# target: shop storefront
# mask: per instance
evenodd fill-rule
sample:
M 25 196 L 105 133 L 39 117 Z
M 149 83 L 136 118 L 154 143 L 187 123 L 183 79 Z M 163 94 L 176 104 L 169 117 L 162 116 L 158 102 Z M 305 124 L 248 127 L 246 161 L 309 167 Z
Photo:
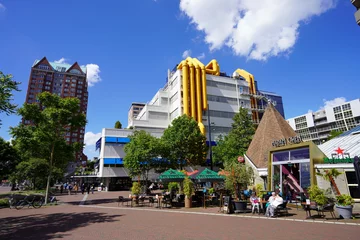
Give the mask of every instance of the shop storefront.
M 315 144 L 311 142 L 295 143 L 287 139 L 282 141 L 281 147 L 279 144 L 274 144 L 275 148 L 269 151 L 268 174 L 268 189 L 274 190 L 278 190 L 284 193 L 290 192 L 293 194 L 303 192 L 310 186 L 317 183 L 316 182 L 315 170 L 314 165 L 322 163 L 325 156 Z

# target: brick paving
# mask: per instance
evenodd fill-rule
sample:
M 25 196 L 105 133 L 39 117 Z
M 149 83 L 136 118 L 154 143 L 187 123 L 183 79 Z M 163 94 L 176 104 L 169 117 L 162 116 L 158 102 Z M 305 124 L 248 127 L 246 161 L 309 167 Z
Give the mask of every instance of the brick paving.
M 174 240 L 193 239 L 275 239 L 279 240 L 284 239 L 302 239 L 324 239 L 328 240 L 335 239 L 357 239 L 360 232 L 360 226 L 350 225 L 344 225 L 342 221 L 338 221 L 339 224 L 329 224 L 309 222 L 302 222 L 292 216 L 293 221 L 282 221 L 282 219 L 290 219 L 290 217 L 282 217 L 278 219 L 250 218 L 246 215 L 238 214 L 227 215 L 217 213 L 218 208 L 167 209 L 143 208 L 117 207 L 116 199 L 120 194 L 127 196 L 126 192 L 97 192 L 88 195 L 84 206 L 78 206 L 85 195 L 66 195 L 58 196 L 59 200 L 66 203 L 57 206 L 43 207 L 39 209 L 25 208 L 21 210 L 5 209 L 0 209 L 0 239 L 84 239 L 88 240 L 97 239 L 105 240 L 110 239 L 170 239 Z

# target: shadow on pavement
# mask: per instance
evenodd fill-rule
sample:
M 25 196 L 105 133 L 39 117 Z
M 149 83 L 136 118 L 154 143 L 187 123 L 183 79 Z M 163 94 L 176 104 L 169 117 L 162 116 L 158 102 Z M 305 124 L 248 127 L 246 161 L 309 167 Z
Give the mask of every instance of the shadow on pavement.
M 59 213 L 43 215 L 39 214 L 28 216 L 11 217 L 1 218 L 0 221 L 0 239 L 45 239 L 62 238 L 72 235 L 66 232 L 79 228 L 84 227 L 91 224 L 117 221 L 116 218 L 123 215 L 108 215 L 103 213 L 91 212 L 85 212 L 83 213 Z

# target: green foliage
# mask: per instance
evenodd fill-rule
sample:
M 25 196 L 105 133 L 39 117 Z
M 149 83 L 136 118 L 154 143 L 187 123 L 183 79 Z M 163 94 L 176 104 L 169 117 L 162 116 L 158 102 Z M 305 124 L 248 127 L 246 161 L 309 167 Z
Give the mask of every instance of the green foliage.
M 308 192 L 309 194 L 310 200 L 314 201 L 320 206 L 326 205 L 329 201 L 328 196 L 327 198 L 324 190 L 319 188 L 317 185 L 314 185 L 308 188 Z
M 16 166 L 21 160 L 21 159 L 18 153 L 14 147 L 10 145 L 10 143 L 5 141 L 5 140 L 0 137 L 0 179 L 8 178 L 11 173 L 15 170 Z
M 160 140 L 154 137 L 148 133 L 143 130 L 139 131 L 135 131 L 130 137 L 130 142 L 124 146 L 124 150 L 126 154 L 124 158 L 124 166 L 130 171 L 130 175 L 134 177 L 135 176 L 143 175 L 146 180 L 148 179 L 148 174 L 149 170 L 157 166 L 157 161 L 154 160 L 160 155 L 161 144 Z
M 264 189 L 263 184 L 258 183 L 258 185 L 257 183 L 255 187 L 256 195 L 256 196 L 262 199 L 264 194 L 264 192 L 262 192 Z
M 169 182 L 168 185 L 168 191 L 170 192 L 174 190 L 176 191 L 179 190 L 179 184 L 176 182 Z
M 316 173 L 316 175 L 323 177 L 323 179 L 329 182 L 330 182 L 330 177 L 333 177 L 331 178 L 336 179 L 339 175 L 343 174 L 341 172 L 334 168 L 332 168 L 332 169 L 324 171 L 324 173 Z
M 4 198 L 2 199 L 0 199 L 0 207 L 8 207 L 9 205 L 9 200 Z
M 351 196 L 346 194 L 341 194 L 343 195 L 336 196 L 337 204 L 340 206 L 349 206 L 353 205 L 354 201 L 352 197 Z
M 221 136 L 219 137 L 217 146 L 213 147 L 213 160 L 216 162 L 224 162 L 222 163 L 231 162 L 237 162 L 237 158 L 240 156 L 244 156 L 250 144 L 255 131 L 254 125 L 250 116 L 247 109 L 240 107 L 238 114 L 237 112 L 233 118 L 232 128 L 228 135 L 224 137 Z
M 72 132 L 86 125 L 86 116 L 80 110 L 80 100 L 76 98 L 62 98 L 52 93 L 44 92 L 37 95 L 37 99 L 39 100 L 39 104 L 25 104 L 17 111 L 25 121 L 29 121 L 33 124 L 26 126 L 22 124 L 16 127 L 9 129 L 14 138 L 14 145 L 21 153 L 24 159 L 36 158 L 48 160 L 50 170 L 47 183 L 47 192 L 48 192 L 52 173 L 54 168 L 64 169 L 69 161 L 75 160 L 75 153 L 83 148 L 83 144 L 77 143 L 67 144 L 64 137 L 67 132 Z
M 21 162 L 17 165 L 16 170 L 15 179 L 19 182 L 23 182 L 21 181 L 27 180 L 31 181 L 33 190 L 34 189 L 41 189 L 45 188 L 46 184 L 46 177 L 48 176 L 49 172 L 49 165 L 48 161 L 44 159 L 32 158 L 30 160 Z
M 237 162 L 227 162 L 225 165 L 224 171 L 228 173 L 225 178 L 225 188 L 232 191 L 233 193 L 237 194 L 237 191 L 243 189 L 247 188 L 247 186 L 253 183 L 254 177 L 254 173 L 252 168 L 251 167 L 244 164 L 241 164 Z
M 215 188 L 209 188 L 209 194 L 213 194 L 215 190 L 213 189 Z
M 16 112 L 15 111 L 15 110 L 17 106 L 16 104 L 12 104 L 11 102 L 13 99 L 13 91 L 19 91 L 18 87 L 20 83 L 12 80 L 13 76 L 9 74 L 8 75 L 2 74 L 4 73 L 0 71 L 0 114 L 4 112 L 5 114 L 9 115 Z M 1 124 L 1 118 L 0 120 L 0 126 Z
M 327 139 L 328 141 L 334 138 L 335 138 L 343 133 L 342 131 L 332 130 L 331 130 Z
M 114 128 L 117 129 L 122 129 L 122 125 L 120 121 L 116 121 Z
M 180 167 L 180 169 L 187 165 L 193 166 L 197 165 L 201 165 L 205 162 L 207 149 L 206 144 L 206 137 L 201 133 L 197 122 L 193 118 L 183 115 L 172 121 L 172 125 L 167 128 L 164 132 L 162 139 L 163 145 L 164 147 L 163 156 L 170 161 L 170 167 L 175 168 Z
M 131 193 L 135 195 L 139 195 L 141 192 L 141 188 L 140 183 L 136 182 L 133 182 L 132 188 L 131 189 Z
M 187 198 L 190 198 L 192 195 L 194 191 L 194 185 L 192 181 L 187 177 L 186 177 L 183 182 L 183 191 Z

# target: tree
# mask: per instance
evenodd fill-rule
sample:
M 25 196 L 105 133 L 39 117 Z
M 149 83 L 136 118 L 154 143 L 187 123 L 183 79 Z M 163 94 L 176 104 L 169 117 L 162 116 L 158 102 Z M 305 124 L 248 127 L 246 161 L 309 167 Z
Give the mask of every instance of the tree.
M 0 138 L 0 179 L 7 178 L 8 178 L 11 173 L 15 171 L 16 166 L 20 161 L 21 160 L 19 155 L 15 148 L 8 142 L 7 143 L 4 139 Z
M 160 147 L 160 140 L 154 137 L 148 133 L 143 130 L 139 131 L 135 131 L 130 137 L 130 143 L 126 144 L 124 150 L 126 154 L 124 158 L 124 165 L 130 172 L 130 176 L 135 177 L 133 176 L 138 176 L 142 175 L 146 182 L 148 181 L 148 175 L 149 171 L 153 168 L 157 158 L 159 157 Z
M 49 162 L 45 159 L 32 158 L 28 160 L 20 162 L 17 166 L 16 169 L 16 173 L 14 177 L 18 182 L 21 182 L 27 180 L 31 181 L 31 185 L 33 189 L 40 189 L 45 187 L 46 185 L 46 177 L 48 176 L 49 168 Z
M 235 198 L 238 198 L 238 192 L 242 189 L 246 189 L 248 185 L 252 184 L 253 183 L 254 175 L 253 169 L 249 166 L 237 162 L 231 161 L 232 162 L 227 162 L 226 161 L 224 170 L 226 174 L 225 181 L 225 185 L 226 189 L 231 190 L 234 194 L 235 192 Z
M 331 139 L 335 138 L 343 133 L 342 131 L 332 130 L 331 130 L 327 139 L 327 140 L 331 140 Z
M 335 181 L 335 180 L 338 176 L 342 174 L 341 172 L 334 168 L 333 168 L 329 170 L 325 170 L 323 173 L 317 172 L 316 175 L 321 176 L 324 180 L 329 182 L 331 187 L 331 189 L 335 194 L 336 195 L 340 195 L 340 192 Z
M 117 129 L 122 129 L 122 125 L 120 121 L 116 121 L 114 128 Z
M 11 128 L 11 133 L 15 139 L 15 146 L 28 158 L 35 158 L 46 159 L 49 164 L 49 169 L 47 179 L 45 200 L 47 201 L 53 170 L 54 167 L 64 168 L 68 162 L 75 160 L 75 153 L 83 148 L 83 143 L 73 143 L 67 144 L 64 137 L 68 131 L 70 133 L 79 128 L 85 126 L 86 122 L 86 116 L 80 112 L 80 101 L 76 98 L 60 98 L 59 96 L 51 94 L 46 91 L 37 95 L 39 101 L 39 105 L 35 104 L 24 104 L 17 112 L 22 116 L 24 121 L 31 121 L 30 125 L 26 125 L 21 124 L 15 128 Z
M 165 148 L 164 149 L 163 157 L 167 158 L 170 162 L 173 168 L 179 166 L 181 170 L 186 165 L 194 166 L 197 165 L 201 165 L 205 163 L 207 147 L 206 144 L 206 137 L 201 133 L 197 122 L 192 118 L 186 115 L 182 115 L 172 121 L 172 125 L 167 128 L 164 132 L 162 139 Z
M 0 113 L 4 112 L 8 115 L 15 113 L 15 110 L 17 106 L 16 104 L 12 104 L 11 102 L 13 95 L 12 91 L 19 91 L 18 87 L 20 83 L 12 80 L 13 76 L 9 74 L 8 75 L 4 75 L 0 70 Z M 0 120 L 0 126 L 1 124 L 1 118 Z
M 237 162 L 238 157 L 244 155 L 248 148 L 252 140 L 252 138 L 255 133 L 255 128 L 247 109 L 241 107 L 238 112 L 233 118 L 232 128 L 228 135 L 224 137 L 220 136 L 218 140 L 217 146 L 213 147 L 213 158 L 215 162 Z

